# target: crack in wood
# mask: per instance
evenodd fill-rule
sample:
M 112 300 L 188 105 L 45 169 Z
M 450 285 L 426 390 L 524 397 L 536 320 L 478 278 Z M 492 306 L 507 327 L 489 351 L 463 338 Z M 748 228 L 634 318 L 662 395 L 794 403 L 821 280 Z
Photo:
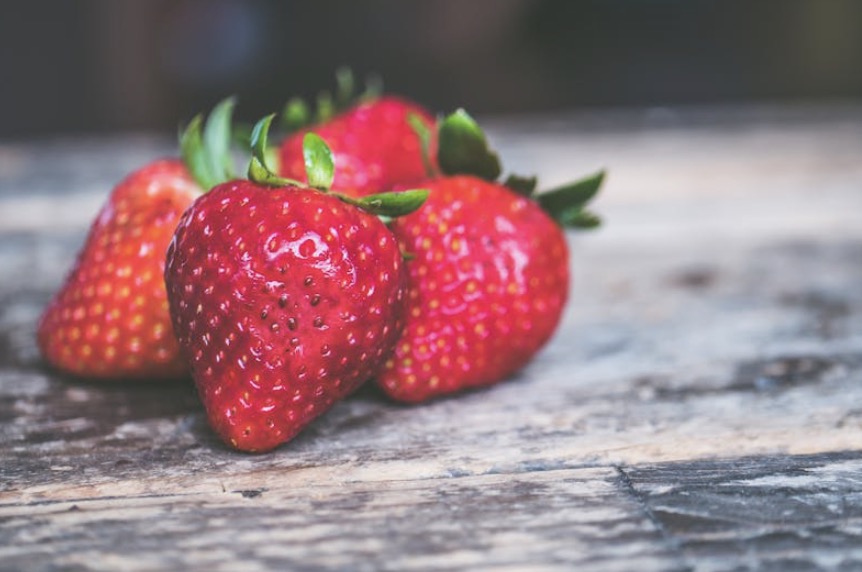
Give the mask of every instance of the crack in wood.
M 617 472 L 623 493 L 636 502 L 640 510 L 653 526 L 660 535 L 663 542 L 670 552 L 674 554 L 683 562 L 683 555 L 679 542 L 669 531 L 662 520 L 658 518 L 650 506 L 647 502 L 647 497 L 637 490 L 634 484 L 627 473 L 624 467 L 614 464 L 613 469 Z M 691 569 L 686 566 L 686 570 Z

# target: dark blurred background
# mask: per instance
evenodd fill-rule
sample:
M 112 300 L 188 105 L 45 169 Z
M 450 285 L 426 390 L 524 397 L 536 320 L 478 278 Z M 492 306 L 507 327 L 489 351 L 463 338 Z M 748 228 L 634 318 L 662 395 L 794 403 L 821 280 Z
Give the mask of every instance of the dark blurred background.
M 227 94 L 239 95 L 241 116 L 249 119 L 277 109 L 292 95 L 313 95 L 320 88 L 333 86 L 333 69 L 346 63 L 360 75 L 378 71 L 389 91 L 405 94 L 439 111 L 464 106 L 480 115 L 594 108 L 853 98 L 862 96 L 862 0 L 350 0 L 254 1 L 231 0 L 67 1 L 3 1 L 0 16 L 0 139 L 123 130 L 174 131 L 179 121 L 205 109 Z

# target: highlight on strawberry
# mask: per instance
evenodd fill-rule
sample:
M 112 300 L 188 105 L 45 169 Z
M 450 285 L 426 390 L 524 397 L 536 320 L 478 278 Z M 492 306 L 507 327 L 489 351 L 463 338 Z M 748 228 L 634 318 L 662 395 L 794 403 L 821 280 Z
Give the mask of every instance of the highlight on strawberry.
M 230 166 L 227 159 L 234 99 L 226 99 L 214 108 L 201 135 L 202 116 L 195 118 L 181 138 L 182 160 L 172 159 L 157 160 L 131 173 L 115 187 L 93 222 L 85 243 L 65 281 L 43 312 L 37 328 L 38 345 L 46 362 L 58 371 L 78 377 L 106 380 L 156 380 L 180 378 L 189 375 L 171 327 L 163 278 L 165 254 L 179 218 L 192 201 L 214 185 L 231 177 Z
M 251 135 L 253 155 L 248 172 L 249 180 L 234 180 L 219 185 L 195 201 L 181 218 L 168 251 L 165 279 L 173 326 L 189 365 L 211 427 L 230 447 L 247 452 L 266 452 L 295 437 L 306 425 L 379 372 L 389 357 L 403 328 L 407 278 L 406 263 L 395 238 L 383 221 L 414 212 L 426 198 L 427 191 L 418 190 L 354 197 L 329 190 L 336 177 L 333 154 L 319 136 L 307 132 L 303 137 L 304 183 L 276 175 L 267 160 L 267 138 L 273 115 L 256 124 Z
M 378 380 L 380 387 L 393 399 L 406 402 L 418 402 L 500 382 L 527 364 L 549 340 L 559 324 L 569 291 L 569 256 L 563 227 L 595 228 L 601 220 L 585 207 L 597 193 L 605 176 L 603 171 L 556 189 L 536 194 L 536 178 L 511 175 L 501 182 L 501 163 L 476 122 L 462 109 L 439 121 L 436 136 L 440 144 L 436 163 L 423 185 L 430 193 L 423 208 L 392 223 L 391 228 L 403 250 L 410 254 L 406 328 Z M 435 135 L 424 128 L 424 122 L 412 120 L 424 143 Z
M 285 126 L 292 131 L 281 143 L 279 149 L 280 175 L 304 181 L 305 167 L 302 149 L 305 133 L 314 132 L 326 141 L 334 155 L 338 166 L 332 188 L 345 194 L 359 196 L 390 190 L 395 187 L 415 185 L 426 177 L 426 168 L 420 139 L 408 120 L 410 118 L 430 129 L 435 125 L 433 115 L 423 107 L 402 97 L 382 94 L 379 80 L 370 82 L 364 93 L 355 98 L 353 76 L 346 68 L 337 72 L 337 87 L 335 97 L 324 91 L 318 98 L 316 112 L 298 98 L 288 102 L 282 115 Z

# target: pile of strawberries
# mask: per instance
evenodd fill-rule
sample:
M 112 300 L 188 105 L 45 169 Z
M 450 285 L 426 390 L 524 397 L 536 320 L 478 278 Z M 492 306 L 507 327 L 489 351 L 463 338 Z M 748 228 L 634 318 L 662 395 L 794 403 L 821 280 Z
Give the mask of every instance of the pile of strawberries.
M 501 381 L 526 364 L 549 339 L 559 322 L 569 291 L 568 253 L 562 226 L 593 228 L 599 220 L 583 208 L 601 186 L 603 172 L 534 196 L 536 179 L 511 175 L 501 182 L 501 164 L 478 126 L 463 109 L 438 120 L 420 106 L 392 96 L 367 95 L 352 102 L 339 91 L 344 110 L 336 111 L 328 97 L 313 118 L 306 105 L 294 101 L 287 105 L 280 122 L 291 129 L 277 147 L 268 142 L 273 115 L 263 119 L 249 132 L 233 121 L 234 100 L 220 103 L 205 120 L 197 116 L 180 135 L 181 159 L 158 160 L 132 173 L 115 188 L 94 222 L 72 271 L 41 317 L 37 339 L 44 358 L 57 370 L 77 377 L 114 380 L 194 379 L 211 427 L 229 445 L 242 451 L 265 452 L 293 438 L 302 428 L 371 378 L 393 399 L 418 402 Z M 246 179 L 234 174 L 233 147 L 243 137 L 251 151 Z

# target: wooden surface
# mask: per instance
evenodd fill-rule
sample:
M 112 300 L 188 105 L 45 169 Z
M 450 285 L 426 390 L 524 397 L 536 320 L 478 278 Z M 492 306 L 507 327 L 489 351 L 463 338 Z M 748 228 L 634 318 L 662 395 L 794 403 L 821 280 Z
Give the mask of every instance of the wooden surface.
M 495 388 L 417 407 L 392 405 L 370 386 L 338 406 L 292 442 L 269 455 L 251 456 L 228 451 L 210 434 L 191 386 L 107 386 L 62 380 L 44 368 L 33 343 L 34 321 L 68 268 L 90 220 L 110 188 L 126 171 L 171 149 L 171 142 L 141 138 L 4 144 L 0 149 L 0 570 L 465 570 L 862 570 L 862 107 L 846 106 L 672 111 L 510 120 L 491 123 L 491 136 L 513 170 L 538 171 L 547 186 L 604 165 L 612 173 L 598 208 L 609 223 L 597 234 L 572 236 L 573 298 L 556 338 L 523 373 Z

